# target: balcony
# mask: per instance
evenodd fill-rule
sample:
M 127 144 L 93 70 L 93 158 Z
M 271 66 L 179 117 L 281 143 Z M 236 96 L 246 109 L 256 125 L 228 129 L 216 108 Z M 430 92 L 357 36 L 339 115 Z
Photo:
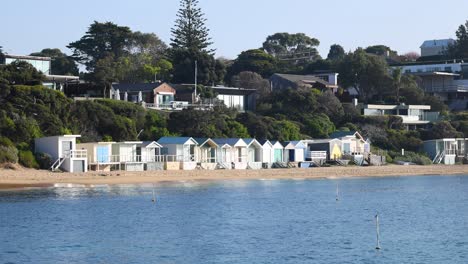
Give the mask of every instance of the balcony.
M 428 86 L 424 86 L 424 91 L 427 92 L 437 93 L 444 92 L 468 92 L 468 85 L 459 85 L 453 84 L 451 85 L 442 85 Z

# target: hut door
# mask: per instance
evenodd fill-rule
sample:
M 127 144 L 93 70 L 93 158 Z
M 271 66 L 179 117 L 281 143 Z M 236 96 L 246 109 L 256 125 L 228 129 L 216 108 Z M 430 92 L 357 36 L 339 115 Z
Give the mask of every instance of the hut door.
M 62 157 L 66 157 L 66 156 L 71 153 L 70 152 L 72 148 L 72 141 L 62 141 Z

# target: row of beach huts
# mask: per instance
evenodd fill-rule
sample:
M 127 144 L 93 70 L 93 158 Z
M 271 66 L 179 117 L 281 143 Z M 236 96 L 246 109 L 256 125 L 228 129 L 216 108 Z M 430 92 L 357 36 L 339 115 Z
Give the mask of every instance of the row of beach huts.
M 337 132 L 329 139 L 316 139 L 284 142 L 264 140 L 259 140 L 251 138 L 203 138 L 181 137 L 164 137 L 156 141 L 95 142 L 91 143 L 78 143 L 79 135 L 63 135 L 35 139 L 35 151 L 50 156 L 52 163 L 51 170 L 59 170 L 71 172 L 104 171 L 116 170 L 135 171 L 175 170 L 188 170 L 203 169 L 207 170 L 224 169 L 257 169 L 319 166 L 327 161 L 334 161 L 341 165 L 349 160 L 359 164 L 365 161 L 365 157 L 370 156 L 370 144 L 356 131 L 349 132 Z

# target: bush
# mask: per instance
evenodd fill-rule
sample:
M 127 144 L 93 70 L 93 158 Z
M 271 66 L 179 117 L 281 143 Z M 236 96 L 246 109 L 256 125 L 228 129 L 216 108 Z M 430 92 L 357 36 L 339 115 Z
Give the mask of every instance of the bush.
M 35 158 L 32 152 L 28 150 L 22 150 L 20 151 L 19 152 L 19 161 L 21 165 L 25 166 L 25 167 L 38 169 L 39 168 L 39 164 L 37 163 Z
M 52 163 L 52 159 L 50 155 L 43 153 L 36 153 L 36 157 L 35 157 L 40 169 L 48 169 L 51 167 Z
M 406 156 L 401 156 L 401 153 L 395 152 L 391 152 L 389 153 L 395 163 L 399 161 L 404 162 L 411 162 L 420 165 L 431 165 L 432 161 L 425 155 L 413 152 L 407 151 L 406 150 L 405 155 Z
M 15 146 L 8 146 L 0 145 L 0 164 L 3 163 L 11 162 L 12 163 L 17 163 L 18 161 L 18 152 Z

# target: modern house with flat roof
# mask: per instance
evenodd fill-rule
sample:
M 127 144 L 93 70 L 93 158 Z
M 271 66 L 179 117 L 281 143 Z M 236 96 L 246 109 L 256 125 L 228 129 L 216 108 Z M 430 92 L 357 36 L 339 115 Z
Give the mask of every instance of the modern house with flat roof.
M 313 88 L 321 90 L 330 90 L 335 92 L 339 89 L 338 82 L 338 73 L 327 73 L 311 75 L 300 75 L 288 74 L 274 73 L 269 79 L 271 86 L 272 91 L 283 90 L 291 88 L 292 89 L 296 89 L 300 87 L 307 88 Z
M 455 40 L 450 38 L 448 39 L 440 39 L 428 40 L 424 41 L 422 45 L 420 46 L 421 52 L 421 57 L 435 56 L 442 55 L 448 50 L 449 46 L 455 44 Z
M 127 84 L 123 83 L 117 84 L 112 84 L 110 92 L 110 97 L 111 99 L 127 101 L 137 103 L 145 103 L 147 108 L 164 109 L 172 110 L 174 101 L 175 101 L 176 91 L 170 84 L 157 82 L 159 83 L 147 83 Z
M 397 116 L 402 118 L 403 124 L 407 129 L 414 129 L 424 127 L 428 125 L 429 123 L 439 121 L 439 112 L 430 112 L 431 106 L 429 105 L 407 105 L 403 104 L 397 105 L 386 105 L 366 104 L 368 105 L 363 105 L 361 111 L 364 116 L 385 116 L 390 115 Z
M 30 56 L 18 55 L 4 54 L 4 63 L 7 65 L 12 63 L 16 61 L 22 61 L 26 62 L 30 64 L 38 71 L 42 72 L 45 76 L 45 80 L 42 85 L 53 90 L 58 90 L 63 92 L 65 87 L 70 83 L 75 83 L 79 82 L 79 76 L 63 75 L 53 75 L 52 73 L 51 64 L 52 58 L 48 57 Z

